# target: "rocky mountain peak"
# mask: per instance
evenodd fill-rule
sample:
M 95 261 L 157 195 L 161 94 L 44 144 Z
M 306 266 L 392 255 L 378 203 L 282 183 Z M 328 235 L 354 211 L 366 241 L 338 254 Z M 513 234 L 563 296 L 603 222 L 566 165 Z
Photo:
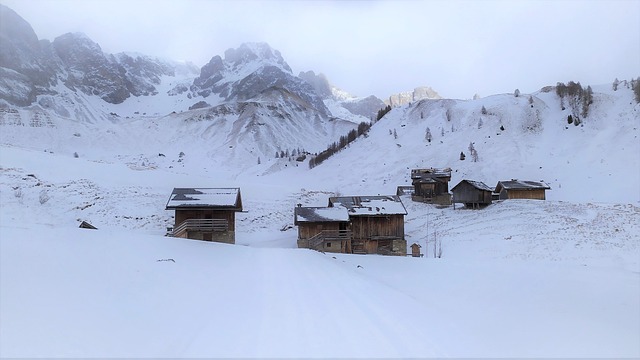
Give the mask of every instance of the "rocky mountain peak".
M 8 46 L 14 47 L 18 44 L 34 51 L 39 50 L 38 38 L 30 24 L 21 17 L 13 10 L 1 4 L 0 5 L 0 22 L 3 24 L 0 27 L 0 39 L 2 44 L 3 50 L 0 54 L 0 60 L 4 60 L 7 52 L 4 48 Z M 0 63 L 0 65 L 4 67 L 4 63 Z
M 52 44 L 56 53 L 64 63 L 72 67 L 78 66 L 83 67 L 87 65 L 106 62 L 107 60 L 104 55 L 100 46 L 83 33 L 75 32 L 77 33 L 68 33 L 55 38 Z
M 322 98 L 309 83 L 293 75 L 291 69 L 280 53 L 265 43 L 243 43 L 239 48 L 225 50 L 224 59 L 220 56 L 214 56 L 201 70 L 200 76 L 195 79 L 190 89 L 194 96 L 207 97 L 212 94 L 216 94 L 228 101 L 240 101 L 257 100 L 269 93 L 279 89 L 285 92 L 289 96 L 294 96 L 300 99 L 310 107 L 326 116 L 329 112 L 322 100 Z
M 225 51 L 224 60 L 230 68 L 235 69 L 245 66 L 250 63 L 255 62 L 260 62 L 280 67 L 286 71 L 291 73 L 292 71 L 288 64 L 287 64 L 278 50 L 272 49 L 267 43 L 261 42 L 259 43 L 243 43 L 236 49 L 231 48 Z
M 316 75 L 314 71 L 311 70 L 306 72 L 300 72 L 298 76 L 299 77 L 310 84 L 319 95 L 325 99 L 332 97 L 332 87 L 328 80 L 324 74 L 320 73 Z
M 413 102 L 425 99 L 442 99 L 442 97 L 434 90 L 431 87 L 425 86 L 421 87 L 417 87 L 412 91 L 402 92 L 397 94 L 391 95 L 385 103 L 394 107 L 404 105 Z

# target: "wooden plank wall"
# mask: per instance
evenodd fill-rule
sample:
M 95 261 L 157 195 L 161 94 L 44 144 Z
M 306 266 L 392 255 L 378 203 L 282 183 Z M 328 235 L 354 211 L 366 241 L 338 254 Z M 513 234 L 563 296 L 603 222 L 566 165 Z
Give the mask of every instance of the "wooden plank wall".
M 534 190 L 510 190 L 506 193 L 508 194 L 508 199 L 530 199 L 545 200 L 545 189 L 536 189 Z
M 351 227 L 353 239 L 359 239 L 364 240 L 368 239 L 372 236 L 393 236 L 402 239 L 404 238 L 404 215 L 388 215 L 386 216 L 359 216 L 351 218 Z
M 298 228 L 298 239 L 308 239 L 316 235 L 324 230 L 339 230 L 339 222 L 321 222 L 323 223 L 315 222 L 308 223 L 299 223 Z

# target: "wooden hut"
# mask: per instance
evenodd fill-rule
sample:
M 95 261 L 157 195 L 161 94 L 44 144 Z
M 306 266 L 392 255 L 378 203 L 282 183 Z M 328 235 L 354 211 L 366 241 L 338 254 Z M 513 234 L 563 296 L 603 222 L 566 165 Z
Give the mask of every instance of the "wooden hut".
M 411 245 L 412 258 L 413 257 L 421 257 L 424 255 L 420 253 L 421 246 L 419 244 L 415 243 Z
M 303 207 L 299 205 L 294 210 L 294 225 L 298 226 L 298 248 L 308 248 L 324 252 L 351 253 L 351 233 L 349 229 L 349 216 L 346 208 L 340 207 Z
M 351 252 L 361 254 L 401 255 L 406 257 L 407 245 L 404 235 L 404 217 L 407 212 L 399 196 L 394 195 L 386 196 L 359 196 L 333 197 L 329 198 L 329 207 L 342 207 L 347 209 L 351 227 Z
M 175 224 L 172 231 L 172 236 L 192 239 L 235 244 L 235 213 L 242 211 L 242 202 L 239 188 L 174 188 L 166 206 L 166 210 L 175 210 Z
M 432 203 L 443 205 L 451 205 L 451 195 L 449 192 L 448 184 L 451 179 L 451 169 L 449 168 L 440 169 L 434 168 L 429 168 L 425 169 L 415 169 L 411 170 L 411 177 L 414 190 L 412 197 L 413 201 Z
M 546 195 L 545 191 L 551 189 L 548 185 L 541 181 L 540 182 L 532 181 L 524 181 L 513 179 L 509 181 L 499 181 L 496 186 L 495 193 L 497 193 L 500 200 L 509 199 L 531 199 L 544 200 L 546 199 Z
M 482 182 L 464 179 L 452 188 L 453 198 L 453 203 L 463 203 L 466 208 L 472 208 L 472 209 L 484 207 L 492 203 L 492 195 L 493 189 L 492 189 Z

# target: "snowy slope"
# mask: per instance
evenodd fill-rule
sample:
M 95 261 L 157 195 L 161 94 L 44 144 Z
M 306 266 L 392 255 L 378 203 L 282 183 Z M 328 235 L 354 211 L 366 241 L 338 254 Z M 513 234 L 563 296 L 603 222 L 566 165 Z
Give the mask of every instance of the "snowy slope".
M 231 357 L 543 357 L 614 357 L 639 355 L 640 315 L 639 255 L 640 209 L 631 205 L 577 204 L 552 201 L 503 201 L 480 212 L 436 208 L 404 199 L 407 211 L 407 240 L 421 243 L 428 257 L 412 258 L 324 254 L 295 248 L 296 230 L 280 231 L 281 225 L 291 223 L 293 203 L 316 204 L 326 201 L 327 192 L 299 189 L 298 177 L 281 184 L 270 180 L 239 179 L 232 184 L 242 186 L 246 214 L 238 214 L 238 244 L 234 246 L 162 237 L 171 215 L 163 209 L 172 186 L 185 183 L 227 185 L 224 174 L 172 174 L 160 169 L 138 170 L 119 164 L 107 164 L 53 154 L 3 147 L 2 164 L 0 242 L 0 349 L 2 357 Z M 433 235 L 443 242 L 444 258 L 430 258 Z M 76 229 L 79 219 L 90 220 L 99 230 Z M 41 205 L 40 195 L 44 189 L 50 198 Z
M 599 88 L 591 117 L 584 119 L 584 127 L 565 127 L 566 117 L 551 93 L 534 94 L 541 121 L 535 133 L 528 130 L 527 98 L 499 95 L 474 101 L 426 101 L 392 110 L 368 134 L 311 171 L 305 163 L 274 158 L 232 166 L 225 161 L 228 155 L 198 150 L 217 137 L 213 122 L 188 121 L 173 129 L 181 114 L 108 123 L 99 130 L 87 123 L 64 121 L 51 128 L 3 124 L 0 152 L 0 357 L 592 357 L 640 357 L 640 210 L 633 191 L 638 189 L 637 158 L 624 154 L 637 152 L 637 105 L 629 106 L 630 91 L 614 92 Z M 295 248 L 297 233 L 292 221 L 294 205 L 325 206 L 330 195 L 394 194 L 396 185 L 407 184 L 409 171 L 413 166 L 450 166 L 454 169 L 452 185 L 466 176 L 489 184 L 514 177 L 549 181 L 548 201 L 500 201 L 481 211 L 434 207 L 405 199 L 407 242 L 421 244 L 424 258 L 324 254 Z M 212 187 L 241 187 L 245 212 L 237 215 L 237 246 L 162 237 L 173 213 L 163 210 L 174 186 Z M 474 140 L 480 159 L 477 164 L 457 157 Z M 433 243 L 441 243 L 444 257 L 433 259 Z M 76 229 L 81 219 L 90 222 L 100 230 Z M 590 191 L 604 176 L 613 186 Z M 434 138 L 430 144 L 423 139 L 428 125 Z M 491 115 L 481 117 L 483 104 Z M 455 116 L 447 122 L 446 108 Z M 210 138 L 188 135 L 212 133 Z
M 634 155 L 640 153 L 640 105 L 636 103 L 630 90 L 625 88 L 614 92 L 607 86 L 594 87 L 595 98 L 589 114 L 580 126 L 569 125 L 566 120 L 571 109 L 562 110 L 556 92 L 540 92 L 532 94 L 533 108 L 529 103 L 529 94 L 515 98 L 512 94 L 495 95 L 477 100 L 423 100 L 408 106 L 395 108 L 372 127 L 368 137 L 359 139 L 312 171 L 310 181 L 325 182 L 336 177 L 342 192 L 357 192 L 367 189 L 372 193 L 395 193 L 395 185 L 410 185 L 409 172 L 411 168 L 426 167 L 452 167 L 451 188 L 463 179 L 473 179 L 494 187 L 500 180 L 518 179 L 539 181 L 543 180 L 551 186 L 546 198 L 553 200 L 610 202 L 640 204 L 640 158 Z M 472 141 L 480 160 L 473 163 L 468 149 Z M 361 181 L 352 182 L 351 169 L 355 163 L 362 170 L 355 174 Z M 424 138 L 428 127 L 433 138 L 430 143 Z M 466 161 L 459 160 L 461 151 L 466 154 Z M 487 111 L 486 115 L 481 114 L 483 105 Z

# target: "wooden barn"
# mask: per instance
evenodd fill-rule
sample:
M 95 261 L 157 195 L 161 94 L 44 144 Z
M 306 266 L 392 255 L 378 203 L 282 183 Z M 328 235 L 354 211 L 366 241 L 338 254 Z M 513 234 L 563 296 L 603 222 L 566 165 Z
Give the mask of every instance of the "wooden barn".
M 342 207 L 347 209 L 350 222 L 351 242 L 351 253 L 364 254 L 398 255 L 406 256 L 407 250 L 407 245 L 404 235 L 404 217 L 407 212 L 399 196 L 394 195 L 386 196 L 363 196 L 333 197 L 329 198 L 329 207 Z
M 499 181 L 496 186 L 495 193 L 497 193 L 500 200 L 509 199 L 530 199 L 545 200 L 546 196 L 545 191 L 551 189 L 548 185 L 541 181 L 540 182 L 532 181 L 524 181 L 513 179 L 509 181 Z
M 451 195 L 449 192 L 449 182 L 451 179 L 451 169 L 449 168 L 440 169 L 434 168 L 428 168 L 426 169 L 415 169 L 411 170 L 411 177 L 414 190 L 412 196 L 412 200 L 415 201 L 431 203 L 442 205 L 451 205 Z
M 342 207 L 303 207 L 299 205 L 294 210 L 294 223 L 298 228 L 298 248 L 308 248 L 325 252 L 351 253 L 351 233 L 349 229 L 349 215 L 346 208 Z
M 482 182 L 464 179 L 452 188 L 453 199 L 453 203 L 463 203 L 466 208 L 470 208 L 472 209 L 484 207 L 492 203 L 492 197 L 493 189 Z
M 166 206 L 166 210 L 175 210 L 175 224 L 172 230 L 172 235 L 176 237 L 235 244 L 235 213 L 242 211 L 242 202 L 239 188 L 174 188 Z

